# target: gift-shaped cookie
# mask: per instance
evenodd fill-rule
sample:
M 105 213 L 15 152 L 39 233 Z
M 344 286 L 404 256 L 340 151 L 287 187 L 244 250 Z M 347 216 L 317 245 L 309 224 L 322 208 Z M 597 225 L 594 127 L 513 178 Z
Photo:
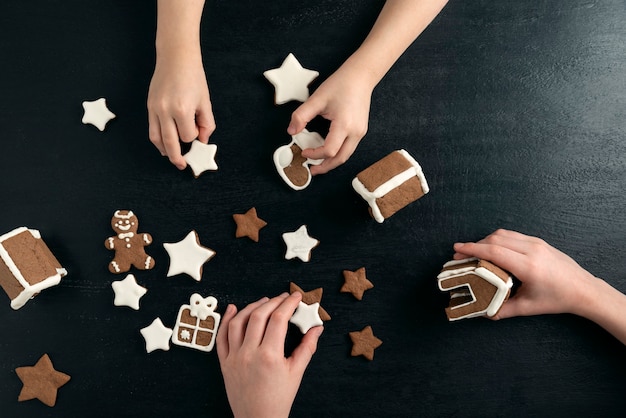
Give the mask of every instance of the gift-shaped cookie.
M 323 159 L 316 160 L 304 158 L 301 154 L 303 149 L 321 147 L 324 143 L 324 138 L 316 132 L 310 132 L 305 129 L 301 132 L 292 136 L 292 140 L 290 144 L 279 147 L 274 153 L 273 157 L 276 168 L 280 176 L 289 186 L 295 190 L 301 190 L 307 187 L 310 183 L 312 177 L 309 166 L 322 164 Z
M 409 153 L 402 149 L 393 152 L 361 172 L 353 179 L 352 184 L 356 192 L 360 194 L 369 205 L 370 214 L 377 222 L 381 223 L 399 210 L 428 193 L 429 187 L 421 167 Z
M 207 352 L 211 351 L 214 345 L 217 332 L 221 316 L 215 312 L 217 305 L 217 299 L 211 296 L 204 298 L 200 295 L 196 293 L 190 297 L 190 305 L 181 305 L 172 336 L 172 342 L 175 344 Z
M 447 316 L 450 321 L 481 316 L 492 317 L 497 314 L 504 302 L 508 299 L 513 283 L 512 277 L 509 273 L 488 261 L 475 258 L 470 258 L 459 260 L 455 260 L 445 263 L 441 272 L 437 277 L 439 289 L 450 293 L 450 305 L 445 309 Z
M 29 300 L 45 289 L 60 283 L 61 278 L 67 275 L 67 271 L 63 268 L 42 239 L 39 230 L 20 227 L 0 236 L 0 284 L 11 300 L 11 307 L 18 310 Z

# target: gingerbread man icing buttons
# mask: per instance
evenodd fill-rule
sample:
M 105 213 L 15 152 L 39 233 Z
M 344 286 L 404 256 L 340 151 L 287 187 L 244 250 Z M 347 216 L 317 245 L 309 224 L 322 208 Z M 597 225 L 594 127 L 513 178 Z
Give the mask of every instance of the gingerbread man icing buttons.
M 215 297 L 211 296 L 204 298 L 199 294 L 195 293 L 190 297 L 190 305 L 181 305 L 172 336 L 172 342 L 177 345 L 193 348 L 202 351 L 208 352 L 212 350 L 214 345 L 217 331 L 220 323 L 221 315 L 215 312 L 217 305 L 217 301 Z
M 144 248 L 152 243 L 152 238 L 150 234 L 146 233 L 138 233 L 138 219 L 132 211 L 128 210 L 118 210 L 114 214 L 111 220 L 111 226 L 117 235 L 107 238 L 104 244 L 107 249 L 115 251 L 114 259 L 109 264 L 109 272 L 117 274 L 129 271 L 132 266 L 140 270 L 148 270 L 153 268 L 155 264 L 154 258 L 146 254 Z
M 281 177 L 289 186 L 295 190 L 301 190 L 305 188 L 310 184 L 312 176 L 309 167 L 311 165 L 318 165 L 322 163 L 323 159 L 314 160 L 305 158 L 301 155 L 303 150 L 309 148 L 318 148 L 324 144 L 324 138 L 316 132 L 310 132 L 305 129 L 294 136 L 293 134 L 291 143 L 280 147 L 274 152 L 273 157 L 274 163 L 278 172 Z

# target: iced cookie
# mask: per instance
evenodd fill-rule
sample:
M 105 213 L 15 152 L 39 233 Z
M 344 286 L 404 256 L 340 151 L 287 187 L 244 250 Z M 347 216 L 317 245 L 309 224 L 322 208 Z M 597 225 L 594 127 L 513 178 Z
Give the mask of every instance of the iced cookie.
M 319 74 L 319 72 L 303 68 L 294 55 L 290 53 L 279 68 L 268 70 L 263 73 L 265 77 L 275 88 L 275 104 L 280 105 L 293 100 L 303 102 L 307 100 L 309 96 L 308 86 Z
M 141 329 L 140 332 L 145 341 L 145 348 L 147 353 L 157 350 L 169 351 L 170 347 L 169 343 L 173 332 L 172 329 L 165 327 L 160 318 L 157 317 L 150 325 Z
M 292 140 L 290 144 L 279 147 L 274 153 L 273 157 L 276 168 L 280 176 L 289 186 L 295 190 L 301 190 L 307 187 L 310 183 L 312 177 L 309 166 L 322 164 L 323 159 L 316 160 L 304 158 L 301 154 L 303 149 L 321 147 L 324 143 L 324 138 L 316 132 L 310 132 L 305 129 L 301 132 L 292 136 Z
M 311 255 L 311 251 L 319 244 L 318 240 L 309 236 L 306 225 L 302 225 L 297 231 L 282 234 L 283 240 L 285 241 L 287 248 L 285 256 L 286 260 L 292 259 L 296 257 L 305 262 L 309 262 Z
M 105 128 L 107 123 L 116 117 L 107 107 L 105 98 L 101 98 L 94 101 L 83 101 L 82 104 L 84 111 L 84 115 L 82 119 L 82 124 L 91 124 L 98 128 L 102 132 Z
M 19 367 L 14 370 L 23 384 L 22 389 L 18 397 L 18 401 L 25 401 L 33 399 L 38 399 L 47 406 L 51 407 L 55 407 L 58 389 L 66 384 L 71 378 L 69 375 L 55 370 L 48 354 L 44 354 L 34 366 L 29 366 Z
M 314 303 L 309 305 L 301 301 L 300 301 L 296 310 L 290 319 L 289 322 L 297 326 L 304 335 L 311 327 L 323 325 L 323 321 L 321 319 L 319 315 L 319 303 Z
M 296 284 L 290 281 L 290 286 L 289 293 L 300 292 L 302 295 L 302 302 L 309 305 L 315 303 L 321 304 L 321 301 L 323 293 L 323 288 L 317 288 L 310 291 L 306 292 Z M 331 319 L 331 318 L 327 311 L 320 305 L 319 308 L 319 316 L 323 321 L 327 321 Z
M 221 317 L 215 310 L 217 307 L 217 299 L 211 296 L 204 298 L 200 295 L 196 293 L 190 297 L 190 305 L 181 305 L 172 336 L 172 342 L 177 345 L 193 348 L 201 351 L 210 352 L 213 348 Z
M 183 156 L 185 160 L 192 170 L 195 178 L 197 178 L 206 171 L 216 171 L 218 167 L 215 161 L 215 157 L 217 150 L 217 146 L 214 144 L 204 144 L 198 140 L 194 140 L 189 151 Z
M 115 294 L 114 303 L 115 306 L 127 306 L 135 310 L 139 310 L 139 300 L 147 293 L 147 289 L 139 285 L 133 275 L 129 274 L 124 280 L 118 281 L 114 281 L 112 284 L 112 288 Z
M 450 321 L 481 316 L 493 317 L 500 309 L 502 305 L 509 297 L 513 282 L 510 274 L 488 261 L 475 258 L 470 258 L 459 260 L 455 260 L 445 263 L 441 272 L 437 277 L 440 290 L 450 292 L 450 305 L 445 309 L 447 317 Z
M 154 258 L 146 254 L 144 248 L 152 243 L 152 238 L 150 234 L 146 233 L 138 233 L 138 219 L 132 211 L 128 210 L 118 210 L 114 214 L 111 220 L 111 226 L 117 235 L 107 238 L 104 244 L 107 249 L 115 251 L 114 259 L 109 264 L 109 272 L 117 274 L 129 271 L 132 266 L 140 270 L 145 270 L 152 269 L 155 264 Z
M 170 263 L 167 275 L 169 277 L 182 273 L 186 273 L 196 281 L 200 281 L 202 277 L 202 272 L 204 263 L 211 259 L 216 253 L 212 249 L 202 246 L 196 231 L 192 229 L 183 240 L 175 243 L 164 243 L 163 245 L 170 257 Z
M 361 172 L 353 179 L 352 184 L 355 191 L 360 194 L 370 207 L 370 214 L 377 222 L 381 223 L 399 210 L 428 193 L 429 188 L 421 167 L 414 158 L 409 155 L 405 150 L 397 150 L 380 160 Z
M 39 230 L 20 227 L 0 236 L 0 285 L 4 290 L 11 300 L 11 307 L 17 310 L 43 290 L 60 283 L 62 277 L 66 276 L 67 272 L 60 264 L 41 237 Z

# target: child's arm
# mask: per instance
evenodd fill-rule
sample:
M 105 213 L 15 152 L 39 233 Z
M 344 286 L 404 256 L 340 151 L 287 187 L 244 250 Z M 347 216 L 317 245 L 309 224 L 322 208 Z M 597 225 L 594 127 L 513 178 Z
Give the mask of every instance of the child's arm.
M 183 169 L 187 166 L 182 154 L 179 140 L 190 142 L 196 138 L 206 144 L 215 127 L 207 81 L 205 76 L 201 54 L 199 32 L 204 0 L 157 0 L 158 11 L 156 41 L 156 63 L 148 94 L 149 136 L 151 141 L 163 155 L 168 157 L 177 168 Z
M 312 174 L 325 173 L 345 162 L 352 154 L 367 131 L 372 91 L 401 55 L 432 21 L 446 4 L 448 0 L 388 0 L 384 6 L 371 31 L 363 43 L 353 55 L 312 94 L 310 98 L 294 112 L 287 132 L 292 135 L 301 131 L 318 114 L 332 122 L 324 145 L 318 148 L 304 150 L 303 157 L 315 159 L 326 159 L 320 166 L 311 166 Z
M 515 296 L 508 300 L 493 319 L 553 313 L 572 313 L 586 318 L 598 324 L 626 345 L 626 296 L 601 279 L 595 277 L 579 265 L 570 257 L 538 238 L 507 230 L 498 230 L 477 243 L 458 243 L 454 244 L 455 260 L 469 256 L 483 258 L 509 271 L 522 282 Z
M 289 295 L 285 293 L 272 299 L 264 298 L 249 305 L 238 313 L 235 305 L 228 305 L 217 336 L 217 350 L 229 402 L 235 417 L 263 417 L 280 418 L 288 416 L 306 368 L 316 350 L 318 339 L 322 332 L 323 327 L 315 327 L 308 331 L 290 357 L 285 358 L 284 347 L 289 321 L 302 297 L 300 291 Z

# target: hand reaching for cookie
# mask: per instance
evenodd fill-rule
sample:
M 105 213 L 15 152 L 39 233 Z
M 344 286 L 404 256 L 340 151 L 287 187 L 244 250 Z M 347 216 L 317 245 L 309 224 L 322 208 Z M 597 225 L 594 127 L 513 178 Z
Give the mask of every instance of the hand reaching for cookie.
M 626 318 L 623 314 L 626 310 L 626 296 L 602 280 L 595 277 L 583 268 L 567 255 L 538 238 L 507 230 L 499 229 L 485 238 L 475 243 L 454 243 L 454 258 L 478 257 L 489 261 L 509 271 L 522 282 L 514 297 L 505 302 L 497 315 L 491 319 L 500 319 L 519 316 L 559 313 L 572 313 L 592 320 L 626 344 Z
M 290 295 L 286 293 L 271 299 L 264 298 L 247 306 L 238 313 L 235 305 L 228 305 L 217 336 L 217 350 L 229 402 L 235 417 L 288 417 L 305 370 L 316 350 L 318 340 L 324 328 L 315 327 L 308 331 L 290 357 L 286 358 L 284 352 L 284 346 L 289 321 L 302 297 L 299 291 Z

